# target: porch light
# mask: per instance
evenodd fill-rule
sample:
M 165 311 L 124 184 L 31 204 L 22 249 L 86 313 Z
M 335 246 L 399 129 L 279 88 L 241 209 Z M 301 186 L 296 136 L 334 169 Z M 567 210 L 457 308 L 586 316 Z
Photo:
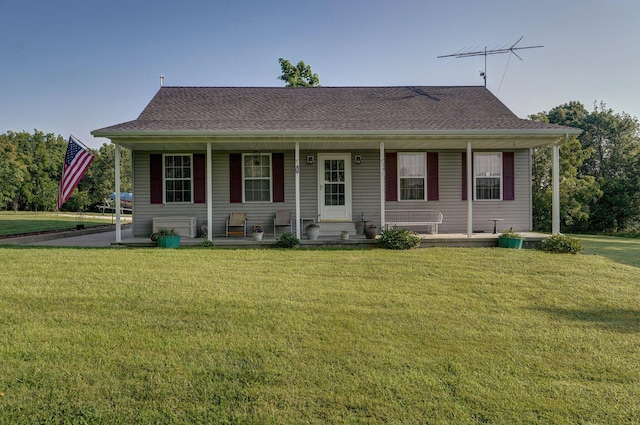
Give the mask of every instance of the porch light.
M 315 161 L 314 160 L 314 156 L 310 155 L 308 156 L 307 157 L 307 162 L 309 165 L 313 165 Z
M 355 165 L 356 164 L 361 164 L 361 155 L 356 155 L 354 158 Z

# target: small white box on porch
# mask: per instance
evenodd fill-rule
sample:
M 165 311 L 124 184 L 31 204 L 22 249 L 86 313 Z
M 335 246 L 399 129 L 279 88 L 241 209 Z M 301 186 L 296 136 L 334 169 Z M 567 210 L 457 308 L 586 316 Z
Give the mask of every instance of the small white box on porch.
M 165 228 L 174 229 L 179 234 L 184 237 L 195 238 L 196 236 L 196 217 L 178 216 L 168 216 L 164 217 L 153 217 L 153 232 L 156 232 L 158 228 Z

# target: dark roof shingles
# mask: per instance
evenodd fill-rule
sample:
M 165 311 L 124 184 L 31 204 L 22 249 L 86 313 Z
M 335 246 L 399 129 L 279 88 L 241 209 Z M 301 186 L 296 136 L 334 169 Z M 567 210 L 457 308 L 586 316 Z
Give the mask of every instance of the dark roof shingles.
M 112 133 L 123 132 L 162 132 L 181 131 L 208 132 L 335 131 L 412 131 L 558 129 L 563 127 L 520 119 L 484 87 L 315 87 L 311 88 L 257 87 L 162 87 L 137 119 L 99 130 Z

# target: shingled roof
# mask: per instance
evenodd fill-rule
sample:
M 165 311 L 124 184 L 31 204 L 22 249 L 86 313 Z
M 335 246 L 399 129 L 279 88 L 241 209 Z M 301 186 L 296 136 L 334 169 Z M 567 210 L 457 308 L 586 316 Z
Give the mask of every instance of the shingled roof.
M 162 87 L 136 120 L 93 131 L 94 136 L 114 137 L 127 134 L 165 134 L 190 132 L 210 134 L 236 132 L 268 133 L 305 132 L 342 132 L 377 131 L 384 132 L 423 131 L 427 132 L 450 131 L 497 131 L 514 130 L 574 132 L 573 128 L 535 122 L 518 118 L 485 87 L 408 86 L 404 87 L 314 87 L 310 88 L 260 87 Z

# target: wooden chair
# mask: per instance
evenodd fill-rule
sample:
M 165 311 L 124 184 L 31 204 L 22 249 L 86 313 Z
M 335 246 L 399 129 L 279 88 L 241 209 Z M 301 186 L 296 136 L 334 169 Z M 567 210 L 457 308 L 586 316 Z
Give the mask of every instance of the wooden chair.
M 292 218 L 293 214 L 289 211 L 285 210 L 278 210 L 274 219 L 274 238 L 277 237 L 277 227 L 288 227 L 289 231 L 293 232 L 292 224 L 293 220 Z
M 226 222 L 226 236 L 227 238 L 230 234 L 235 235 L 241 235 L 246 238 L 247 226 L 247 218 L 246 213 L 240 212 L 233 212 L 227 217 Z M 242 230 L 230 230 L 230 228 L 242 228 Z

